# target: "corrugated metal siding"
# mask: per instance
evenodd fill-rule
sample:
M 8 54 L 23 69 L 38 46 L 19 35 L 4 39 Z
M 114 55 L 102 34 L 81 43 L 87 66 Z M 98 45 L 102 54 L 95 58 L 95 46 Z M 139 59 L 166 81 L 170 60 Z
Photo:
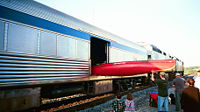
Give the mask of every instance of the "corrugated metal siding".
M 17 54 L 6 53 L 0 52 L 0 87 L 20 86 L 29 85 L 45 84 L 56 83 L 61 83 L 71 81 L 77 79 L 90 76 L 89 75 L 89 62 L 87 61 L 72 60 L 52 58 L 48 57 L 34 56 L 32 56 Z

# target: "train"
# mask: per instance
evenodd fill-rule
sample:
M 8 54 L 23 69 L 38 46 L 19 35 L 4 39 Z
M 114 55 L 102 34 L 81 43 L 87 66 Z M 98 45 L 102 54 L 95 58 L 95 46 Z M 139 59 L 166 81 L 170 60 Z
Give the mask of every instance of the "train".
M 80 93 L 84 93 L 90 95 L 96 95 L 121 90 L 126 90 L 135 85 L 138 80 L 144 83 L 149 75 L 147 74 L 141 74 L 130 76 L 96 76 L 91 73 L 92 66 L 102 64 L 126 61 L 149 60 L 158 60 L 171 59 L 176 60 L 176 67 L 168 73 L 174 73 L 178 72 L 183 74 L 184 70 L 184 63 L 177 58 L 166 53 L 155 46 L 150 44 L 144 44 L 132 42 L 123 38 L 80 20 L 76 18 L 56 10 L 52 8 L 32 0 L 1 0 L 0 3 L 0 78 L 0 102 L 1 106 L 0 111 L 15 111 L 24 110 L 29 108 L 38 107 L 41 103 L 41 98 L 51 98 Z

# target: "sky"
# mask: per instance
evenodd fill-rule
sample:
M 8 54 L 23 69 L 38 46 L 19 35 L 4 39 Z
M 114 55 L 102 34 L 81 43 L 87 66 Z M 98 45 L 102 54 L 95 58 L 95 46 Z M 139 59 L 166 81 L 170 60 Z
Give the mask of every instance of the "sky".
M 198 0 L 35 0 L 41 3 L 79 19 L 112 33 L 131 41 L 136 42 L 144 42 L 149 43 L 154 45 L 173 56 L 178 58 L 184 62 L 185 67 L 194 66 L 200 66 L 200 53 L 199 49 L 200 37 L 200 1 Z

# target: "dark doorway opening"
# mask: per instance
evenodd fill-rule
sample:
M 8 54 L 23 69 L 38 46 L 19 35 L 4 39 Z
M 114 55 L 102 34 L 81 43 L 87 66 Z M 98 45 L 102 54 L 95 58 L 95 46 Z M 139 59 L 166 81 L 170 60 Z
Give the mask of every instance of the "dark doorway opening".
M 92 65 L 96 65 L 106 63 L 108 63 L 108 55 L 109 57 L 108 52 L 109 49 L 108 48 L 109 42 L 104 40 L 93 37 L 91 37 L 91 63 Z

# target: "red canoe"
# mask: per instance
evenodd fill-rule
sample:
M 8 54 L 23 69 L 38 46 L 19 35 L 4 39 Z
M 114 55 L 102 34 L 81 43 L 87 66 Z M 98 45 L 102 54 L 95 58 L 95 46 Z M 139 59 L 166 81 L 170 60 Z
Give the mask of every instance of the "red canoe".
M 96 65 L 92 67 L 92 73 L 93 75 L 110 76 L 128 76 L 133 75 L 146 73 L 150 73 L 152 71 L 162 71 L 169 70 L 174 68 L 176 64 L 176 60 L 150 60 L 146 61 L 138 61 L 120 62 L 106 64 Z

